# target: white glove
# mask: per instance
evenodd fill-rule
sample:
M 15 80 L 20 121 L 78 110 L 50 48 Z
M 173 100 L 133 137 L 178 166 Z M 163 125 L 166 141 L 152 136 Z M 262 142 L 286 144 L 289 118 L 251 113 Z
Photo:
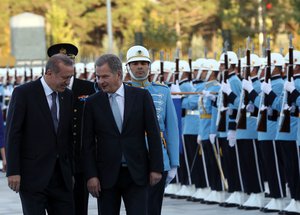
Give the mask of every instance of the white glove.
M 202 91 L 203 95 L 204 96 L 208 98 L 208 99 L 214 102 L 216 99 L 216 95 L 211 94 L 209 91 L 204 90 Z
M 272 88 L 270 80 L 267 82 L 262 82 L 261 86 L 261 90 L 266 94 L 268 95 L 272 90 Z
M 253 89 L 253 87 L 251 79 L 249 77 L 249 80 L 243 79 L 242 82 L 242 88 L 248 92 L 249 94 Z
M 260 108 L 261 111 L 263 111 L 267 109 L 267 105 L 266 107 L 263 103 L 262 106 Z
M 176 84 L 172 84 L 170 88 L 170 91 L 173 92 L 181 92 L 178 82 Z M 181 96 L 179 95 L 172 95 L 172 98 L 181 98 Z
M 177 171 L 177 167 L 173 167 L 173 169 L 172 167 L 170 171 L 169 169 L 167 176 L 165 186 L 167 186 L 173 179 L 176 175 Z
M 201 144 L 201 136 L 199 134 L 197 137 L 197 143 L 200 144 Z
M 221 85 L 221 88 L 222 92 L 223 92 L 228 95 L 232 92 L 230 85 L 228 82 L 226 83 L 223 81 Z
M 236 142 L 236 131 L 234 130 L 229 130 L 227 134 L 227 139 L 229 143 L 230 148 L 231 147 L 235 146 Z
M 215 143 L 216 135 L 217 134 L 209 134 L 209 139 L 212 145 L 213 144 Z
M 291 93 L 295 90 L 295 84 L 293 79 L 292 77 L 291 81 L 286 81 L 284 84 L 284 90 L 285 90 Z

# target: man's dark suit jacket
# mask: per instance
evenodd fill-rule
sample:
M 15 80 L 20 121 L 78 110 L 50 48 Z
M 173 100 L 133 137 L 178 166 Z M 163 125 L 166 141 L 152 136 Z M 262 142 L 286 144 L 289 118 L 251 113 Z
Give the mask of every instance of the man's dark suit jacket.
M 163 159 L 160 132 L 158 123 L 152 98 L 147 90 L 132 87 L 124 85 L 125 99 L 125 104 L 122 134 L 120 133 L 116 124 L 114 118 L 110 105 L 107 93 L 99 92 L 88 98 L 86 102 L 84 117 L 84 132 L 83 141 L 85 157 L 85 172 L 87 179 L 94 177 L 98 177 L 100 181 L 101 187 L 106 189 L 114 186 L 118 178 L 119 171 L 121 167 L 122 152 L 126 160 L 130 174 L 137 185 L 145 186 L 149 181 L 149 175 L 150 171 L 163 172 Z M 147 145 L 145 135 L 147 132 Z
M 78 78 L 74 78 L 74 81 L 72 86 L 73 98 L 73 133 L 73 148 L 74 152 L 73 152 L 75 164 L 75 172 L 82 173 L 83 171 L 83 165 L 82 144 L 82 121 L 83 109 L 84 103 L 88 96 L 93 94 L 95 93 L 94 84 L 94 83 L 89 81 L 77 79 Z
M 57 134 L 55 132 L 50 110 L 44 90 L 40 79 L 20 86 L 14 89 L 9 107 L 7 122 L 6 144 L 7 148 L 7 176 L 16 175 L 21 175 L 21 183 L 20 190 L 41 191 L 45 189 L 50 180 L 57 160 L 59 161 L 63 177 L 67 188 L 70 190 L 72 189 L 72 170 L 71 166 L 72 158 L 71 159 L 72 149 L 71 121 L 72 113 L 72 95 L 71 91 L 67 89 L 62 93 L 58 93 L 59 103 L 59 122 Z

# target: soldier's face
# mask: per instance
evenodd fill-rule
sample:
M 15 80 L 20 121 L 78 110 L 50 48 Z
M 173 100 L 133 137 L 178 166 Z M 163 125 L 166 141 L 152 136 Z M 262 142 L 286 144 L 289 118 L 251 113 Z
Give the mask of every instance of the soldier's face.
M 110 93 L 114 93 L 118 90 L 122 83 L 122 79 L 121 77 L 122 71 L 120 71 L 117 73 L 113 73 L 107 63 L 99 67 L 97 66 L 95 71 L 96 73 L 96 77 L 98 85 L 103 91 L 103 92 Z
M 149 62 L 145 61 L 137 61 L 129 63 L 129 66 L 135 78 L 146 78 L 148 74 L 149 68 Z

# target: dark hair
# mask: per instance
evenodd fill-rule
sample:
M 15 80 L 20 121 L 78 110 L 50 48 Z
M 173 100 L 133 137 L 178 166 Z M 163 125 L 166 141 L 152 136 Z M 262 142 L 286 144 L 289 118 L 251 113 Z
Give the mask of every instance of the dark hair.
M 111 54 L 105 54 L 101 56 L 95 61 L 95 67 L 100 67 L 106 64 L 108 65 L 111 70 L 111 72 L 114 74 L 118 74 L 116 73 L 121 72 L 121 79 L 123 75 L 122 70 L 122 63 L 120 59 L 115 55 Z
M 63 63 L 66 66 L 73 66 L 74 64 L 73 60 L 71 60 L 68 56 L 61 54 L 56 54 L 52 56 L 51 56 L 48 61 L 46 65 L 46 73 L 49 69 L 50 70 L 55 73 L 59 73 L 59 63 Z

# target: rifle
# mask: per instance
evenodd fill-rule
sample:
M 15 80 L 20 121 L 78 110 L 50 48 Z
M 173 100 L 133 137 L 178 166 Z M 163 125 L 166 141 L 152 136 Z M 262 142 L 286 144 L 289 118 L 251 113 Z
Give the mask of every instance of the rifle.
M 193 71 L 192 66 L 192 50 L 193 49 L 189 48 L 188 55 L 189 58 L 188 61 L 190 68 L 190 72 L 188 78 L 189 81 L 193 80 L 192 79 L 192 75 Z
M 267 130 L 267 108 L 263 108 L 265 109 L 259 111 L 260 115 L 259 119 L 258 120 L 257 131 L 264 132 L 268 131 Z M 267 56 L 267 66 L 266 68 L 264 81 L 268 83 L 271 77 L 271 57 L 270 42 L 270 38 L 268 38 L 267 41 L 267 50 L 266 48 Z M 267 102 L 266 95 L 263 93 L 262 95 L 261 102 L 263 102 L 263 105 L 266 106 L 267 106 Z M 262 106 L 261 104 L 260 107 Z
M 289 108 L 285 109 L 286 104 L 287 105 L 290 107 L 291 105 L 289 101 L 290 93 L 286 91 L 285 90 L 284 94 L 282 106 L 280 116 L 280 120 L 279 124 L 280 132 L 290 132 L 290 110 Z M 292 41 L 293 37 L 294 36 L 290 35 L 289 42 L 289 62 L 287 74 L 287 80 L 290 82 L 293 76 L 293 46 Z
M 176 66 L 174 78 L 174 84 L 176 84 L 177 80 L 178 82 L 179 76 L 179 50 L 177 47 L 176 51 L 175 64 Z
M 160 76 L 161 74 L 160 78 L 160 82 L 163 83 L 164 81 L 164 52 L 162 51 L 160 51 Z
M 226 130 L 226 115 L 228 103 L 227 98 L 228 97 L 226 93 L 222 92 L 221 97 L 221 101 L 222 105 L 221 108 L 218 113 L 218 118 L 217 123 L 218 131 L 223 132 L 227 131 Z M 228 45 L 229 45 L 227 41 L 225 41 L 224 48 L 224 58 L 225 68 L 223 72 L 223 77 L 222 82 L 223 80 L 226 84 L 227 83 L 228 75 L 228 60 L 227 49 Z
M 242 92 L 239 109 L 239 113 L 237 119 L 237 128 L 240 129 L 246 129 L 247 127 L 247 110 L 246 108 L 249 103 L 249 93 L 245 90 L 242 91 Z M 246 62 L 247 66 L 244 75 L 244 79 L 247 81 L 250 75 L 250 50 L 249 46 L 250 42 L 250 37 L 248 37 L 247 40 L 246 60 Z

